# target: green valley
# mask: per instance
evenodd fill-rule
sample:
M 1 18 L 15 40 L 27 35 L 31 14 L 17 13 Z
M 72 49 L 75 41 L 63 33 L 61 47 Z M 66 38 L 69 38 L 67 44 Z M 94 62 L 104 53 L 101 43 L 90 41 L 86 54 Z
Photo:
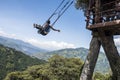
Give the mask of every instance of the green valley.
M 2 46 L 4 45 L 0 45 L 0 80 L 1 80 L 5 77 L 7 73 L 15 71 L 20 71 L 24 70 L 29 66 L 41 64 L 45 62 L 44 60 L 40 60 L 34 57 L 31 57 L 19 51 L 17 51 L 14 49 L 7 47 Z

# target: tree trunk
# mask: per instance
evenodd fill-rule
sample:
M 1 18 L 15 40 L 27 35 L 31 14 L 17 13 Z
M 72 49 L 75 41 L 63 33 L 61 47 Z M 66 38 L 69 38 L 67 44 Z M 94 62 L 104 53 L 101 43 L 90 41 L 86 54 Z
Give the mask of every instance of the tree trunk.
M 90 47 L 88 55 L 86 59 L 81 73 L 80 80 L 92 80 L 93 72 L 94 72 L 95 64 L 96 64 L 99 52 L 101 43 L 100 42 L 98 38 L 99 37 L 93 36 L 90 44 Z M 94 33 L 93 32 L 93 34 L 94 34 Z
M 120 57 L 116 47 L 115 46 L 113 39 L 113 35 L 110 35 L 106 36 L 104 32 L 101 32 L 100 31 L 100 35 L 102 33 L 102 36 L 100 37 L 101 39 L 101 43 L 105 52 L 109 62 L 111 69 L 113 73 L 113 79 L 111 80 L 120 80 Z

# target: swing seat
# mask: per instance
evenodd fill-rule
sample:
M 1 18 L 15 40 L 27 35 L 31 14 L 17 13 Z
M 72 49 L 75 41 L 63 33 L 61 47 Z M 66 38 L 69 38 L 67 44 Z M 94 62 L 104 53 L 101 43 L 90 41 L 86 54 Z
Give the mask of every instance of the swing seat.
M 48 35 L 47 34 L 47 32 L 46 34 L 44 30 L 38 30 L 38 33 L 44 36 Z

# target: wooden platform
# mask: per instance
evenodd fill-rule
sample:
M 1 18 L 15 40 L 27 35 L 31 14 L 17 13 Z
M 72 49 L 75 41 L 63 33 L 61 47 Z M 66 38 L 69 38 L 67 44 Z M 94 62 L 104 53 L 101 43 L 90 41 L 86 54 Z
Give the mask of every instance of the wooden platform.
M 88 25 L 86 28 L 90 30 L 93 30 L 98 29 L 99 31 L 99 29 L 112 31 L 114 35 L 120 35 L 120 20 L 116 20 L 107 22 L 99 23 L 92 25 Z

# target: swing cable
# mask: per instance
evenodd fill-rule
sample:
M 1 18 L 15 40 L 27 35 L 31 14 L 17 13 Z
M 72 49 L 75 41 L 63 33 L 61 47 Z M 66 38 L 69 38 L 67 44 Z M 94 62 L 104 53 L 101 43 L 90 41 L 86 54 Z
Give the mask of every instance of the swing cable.
M 71 1 L 69 0 L 63 7 L 59 12 L 59 14 L 57 18 L 52 24 L 52 27 L 57 21 L 65 12 L 73 3 L 74 1 L 69 2 Z
M 59 13 L 63 12 L 61 11 L 65 9 L 63 8 L 67 8 L 66 7 L 70 2 L 70 0 L 68 0 L 60 10 Z
M 59 5 L 51 15 L 47 20 L 47 21 L 51 19 L 56 13 L 57 10 L 61 7 L 65 0 L 62 0 L 62 1 Z M 43 26 L 46 22 L 42 25 Z
M 54 15 L 55 15 L 57 10 L 61 7 L 65 0 L 63 0 L 60 4 L 55 10 L 53 13 L 48 19 L 49 21 L 53 16 Z

